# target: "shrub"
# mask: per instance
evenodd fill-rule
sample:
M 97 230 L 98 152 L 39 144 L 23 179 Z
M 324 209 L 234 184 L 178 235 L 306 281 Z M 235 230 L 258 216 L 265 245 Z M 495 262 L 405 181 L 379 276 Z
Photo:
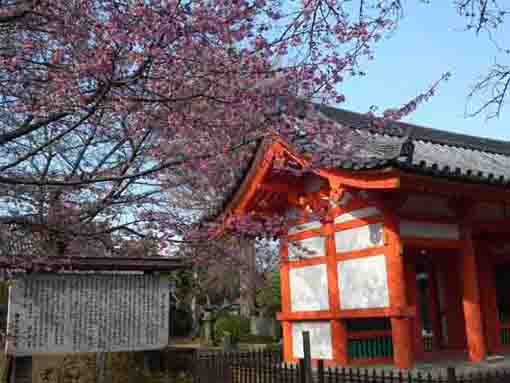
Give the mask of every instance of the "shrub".
M 221 340 L 224 336 L 229 335 L 233 336 L 234 338 L 239 339 L 243 335 L 250 334 L 250 324 L 249 319 L 236 315 L 226 315 L 218 318 L 214 325 L 214 336 L 217 341 Z

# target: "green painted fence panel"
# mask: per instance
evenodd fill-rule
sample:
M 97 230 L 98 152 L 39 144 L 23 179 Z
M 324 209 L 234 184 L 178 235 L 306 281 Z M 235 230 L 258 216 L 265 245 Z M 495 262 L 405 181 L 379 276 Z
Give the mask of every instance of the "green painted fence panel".
M 377 337 L 362 339 L 352 339 L 348 341 L 348 354 L 350 359 L 363 359 L 368 358 L 391 357 L 393 354 L 392 340 L 390 336 L 385 336 L 383 337 Z
M 501 331 L 500 335 L 501 337 L 501 343 L 504 345 L 509 345 L 510 343 L 510 329 L 508 328 L 502 328 Z

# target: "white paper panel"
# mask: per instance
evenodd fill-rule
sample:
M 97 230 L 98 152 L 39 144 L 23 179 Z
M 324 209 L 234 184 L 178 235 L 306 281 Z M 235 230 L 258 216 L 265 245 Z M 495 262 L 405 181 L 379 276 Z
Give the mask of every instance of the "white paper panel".
M 401 220 L 399 228 L 401 237 L 415 237 L 426 238 L 449 239 L 460 239 L 459 226 L 455 224 L 440 224 L 421 222 Z
M 302 332 L 307 331 L 310 333 L 311 357 L 315 359 L 333 359 L 331 335 L 331 326 L 329 321 L 297 321 L 292 323 L 293 356 L 295 358 L 304 358 Z
M 165 277 L 145 275 L 70 275 L 41 275 L 33 274 L 16 280 L 10 290 L 8 314 L 8 331 L 13 337 L 6 345 L 8 352 L 20 356 L 38 353 L 105 352 L 158 349 L 166 346 L 168 342 L 169 280 Z
M 377 223 L 358 227 L 351 229 L 339 231 L 335 233 L 335 244 L 337 252 L 345 252 L 378 246 L 382 246 L 384 243 L 383 227 L 382 223 Z
M 380 215 L 380 213 L 378 209 L 374 207 L 368 207 L 366 208 L 358 209 L 341 215 L 336 217 L 334 221 L 336 223 L 341 223 L 346 222 L 357 219 Z
M 308 266 L 296 268 L 291 268 L 289 272 L 291 299 L 291 312 L 301 311 L 329 310 L 327 270 L 326 264 L 320 264 L 318 265 Z
M 297 225 L 290 228 L 289 229 L 289 234 L 294 234 L 303 231 L 308 230 L 317 229 L 321 228 L 321 223 L 318 221 L 314 221 L 310 222 Z
M 288 256 L 290 260 L 296 259 L 309 258 L 317 257 L 325 255 L 325 241 L 324 237 L 316 236 L 301 240 L 290 241 L 288 245 Z
M 384 255 L 372 256 L 338 262 L 337 264 L 339 279 L 339 290 L 341 309 L 347 309 L 382 308 L 389 306 L 389 297 L 387 279 L 386 260 Z

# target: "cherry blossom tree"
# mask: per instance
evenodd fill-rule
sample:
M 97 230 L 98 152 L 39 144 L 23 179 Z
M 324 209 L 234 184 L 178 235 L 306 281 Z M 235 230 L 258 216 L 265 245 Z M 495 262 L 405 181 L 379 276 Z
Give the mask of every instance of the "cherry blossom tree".
M 373 46 L 384 34 L 395 26 L 400 14 L 400 3 L 394 0 L 378 0 L 345 2 L 336 0 L 305 0 L 297 2 L 274 0 L 144 0 L 7 0 L 0 3 L 0 174 L 1 222 L 27 226 L 35 230 L 45 230 L 61 238 L 86 238 L 108 234 L 113 240 L 154 235 L 171 242 L 185 233 L 196 217 L 177 203 L 169 191 L 202 190 L 218 195 L 239 180 L 234 170 L 245 166 L 255 143 L 263 137 L 281 129 L 274 112 L 275 101 L 294 92 L 298 83 L 301 98 L 315 97 L 324 102 L 340 102 L 344 98 L 337 85 L 346 77 L 359 75 L 361 60 L 373 58 Z M 207 201 L 209 209 L 218 205 L 214 198 Z M 287 114 L 292 115 L 292 105 L 287 105 Z

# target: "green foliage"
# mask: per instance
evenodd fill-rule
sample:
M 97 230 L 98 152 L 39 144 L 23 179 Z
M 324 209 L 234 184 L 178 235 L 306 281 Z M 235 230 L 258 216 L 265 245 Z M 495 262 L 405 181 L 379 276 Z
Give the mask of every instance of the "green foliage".
M 224 336 L 228 335 L 232 335 L 234 338 L 238 339 L 242 336 L 249 334 L 250 330 L 250 324 L 249 319 L 236 315 L 226 315 L 218 318 L 214 325 L 214 336 L 216 341 L 221 340 Z
M 280 287 L 281 285 L 279 272 L 272 272 L 267 274 L 265 279 L 264 286 L 258 291 L 256 299 L 257 300 L 257 304 L 264 312 L 268 314 L 273 315 L 277 312 L 281 311 L 281 292 Z

